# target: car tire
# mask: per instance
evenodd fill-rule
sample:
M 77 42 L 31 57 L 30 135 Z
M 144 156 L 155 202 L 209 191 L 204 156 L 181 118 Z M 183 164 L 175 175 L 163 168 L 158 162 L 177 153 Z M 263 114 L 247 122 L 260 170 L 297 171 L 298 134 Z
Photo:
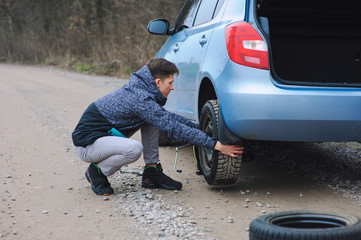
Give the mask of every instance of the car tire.
M 158 132 L 158 142 L 159 146 L 167 146 L 171 145 L 173 141 L 171 141 L 173 140 L 169 138 L 166 133 L 159 131 Z
M 285 240 L 283 239 L 292 240 L 297 240 L 301 239 L 306 240 L 334 240 L 338 239 L 357 240 L 361 240 L 361 223 L 360 218 L 354 216 L 343 214 L 338 214 L 323 212 L 299 211 L 288 211 L 284 212 L 274 213 L 261 216 L 253 220 L 250 225 L 249 234 L 250 240 Z
M 231 184 L 235 183 L 238 177 L 240 170 L 242 160 L 242 156 L 235 158 L 222 154 L 218 151 L 216 151 L 202 147 L 199 147 L 198 151 L 199 165 L 200 169 L 204 176 L 208 184 L 212 185 L 219 184 Z M 219 108 L 218 100 L 208 100 L 202 110 L 200 117 L 200 123 L 199 125 L 201 130 L 211 137 L 217 139 L 218 133 L 218 118 L 220 113 Z

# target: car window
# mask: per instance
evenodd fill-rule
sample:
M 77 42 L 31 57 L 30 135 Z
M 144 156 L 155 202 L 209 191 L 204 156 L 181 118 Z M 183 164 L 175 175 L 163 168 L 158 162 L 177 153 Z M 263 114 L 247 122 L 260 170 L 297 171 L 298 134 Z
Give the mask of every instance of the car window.
M 193 21 L 198 8 L 199 4 L 201 0 L 189 0 L 185 6 L 184 7 L 181 14 L 178 19 L 177 25 L 177 29 L 179 30 L 183 27 L 185 26 L 188 27 L 192 27 L 193 25 Z
M 204 23 L 211 20 L 218 0 L 203 0 L 200 5 L 198 10 L 196 18 L 194 24 L 194 26 Z
M 218 2 L 215 10 L 213 16 L 214 19 L 215 15 L 216 17 L 221 8 L 223 4 L 224 0 L 218 0 Z

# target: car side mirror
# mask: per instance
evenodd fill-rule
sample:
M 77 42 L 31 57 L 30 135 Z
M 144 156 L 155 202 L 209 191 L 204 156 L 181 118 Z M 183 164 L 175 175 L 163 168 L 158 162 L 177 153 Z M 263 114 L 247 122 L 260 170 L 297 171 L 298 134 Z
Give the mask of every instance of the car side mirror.
M 169 35 L 169 21 L 165 19 L 157 19 L 150 21 L 147 28 L 150 33 L 158 35 Z

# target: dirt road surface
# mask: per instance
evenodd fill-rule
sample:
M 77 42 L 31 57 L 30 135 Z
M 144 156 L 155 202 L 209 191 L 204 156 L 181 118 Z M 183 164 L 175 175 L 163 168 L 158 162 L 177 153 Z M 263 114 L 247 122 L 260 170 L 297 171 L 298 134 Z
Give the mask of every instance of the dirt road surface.
M 280 165 L 268 164 L 275 155 L 269 153 L 256 156 L 254 161 L 244 162 L 238 182 L 231 186 L 208 186 L 202 176 L 197 175 L 191 147 L 180 150 L 178 167 L 184 171 L 178 174 L 173 168 L 176 146 L 164 147 L 160 148 L 160 159 L 167 175 L 183 182 L 183 190 L 174 192 L 162 190 L 146 192 L 139 186 L 140 177 L 133 174 L 116 174 L 109 178 L 116 193 L 108 198 L 94 195 L 83 175 L 88 165 L 78 160 L 73 147 L 70 135 L 85 108 L 93 101 L 128 81 L 127 80 L 83 75 L 47 68 L 0 64 L 0 140 L 0 238 L 7 239 L 181 239 L 188 235 L 192 239 L 248 239 L 248 228 L 251 220 L 263 214 L 278 211 L 302 209 L 317 210 L 330 210 L 360 216 L 359 172 L 351 173 L 357 177 L 341 182 L 351 187 L 344 191 L 332 191 L 339 189 L 340 181 L 351 175 L 347 172 L 328 174 L 331 167 L 337 168 L 338 164 L 332 165 L 331 161 L 325 160 L 326 170 L 319 166 L 310 164 L 302 171 L 298 171 L 297 162 L 285 157 Z M 141 210 L 157 208 L 167 211 L 174 209 L 183 214 L 178 224 L 183 224 L 186 230 L 178 231 L 156 217 L 141 220 L 149 213 L 138 214 Z M 295 148 L 288 151 L 306 158 L 315 155 L 319 158 L 320 154 L 309 152 L 303 156 L 304 149 Z M 142 170 L 143 160 L 126 167 L 130 169 Z M 163 212 L 161 216 L 169 222 L 177 220 L 177 216 L 168 217 Z M 358 144 L 354 143 L 353 155 L 358 156 Z M 194 234 L 187 233 L 187 228 L 193 228 Z M 348 169 L 358 169 L 354 166 L 352 162 Z M 139 209 L 139 202 L 143 203 L 144 207 Z M 167 207 L 161 208 L 159 201 Z M 339 158 L 347 158 L 341 154 Z M 139 140 L 139 134 L 134 137 Z

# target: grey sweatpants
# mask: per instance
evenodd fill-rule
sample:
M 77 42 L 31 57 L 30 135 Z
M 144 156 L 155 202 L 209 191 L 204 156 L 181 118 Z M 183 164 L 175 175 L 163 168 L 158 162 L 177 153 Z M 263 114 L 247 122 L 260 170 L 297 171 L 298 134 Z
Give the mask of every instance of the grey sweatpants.
M 107 136 L 97 139 L 94 143 L 84 147 L 76 147 L 76 152 L 80 159 L 88 163 L 97 163 L 104 175 L 108 176 L 113 174 L 121 168 L 121 167 L 134 162 L 139 159 L 142 153 L 145 163 L 155 163 L 159 161 L 158 130 L 151 126 L 147 125 L 141 128 L 141 143 L 133 139 L 114 136 Z

